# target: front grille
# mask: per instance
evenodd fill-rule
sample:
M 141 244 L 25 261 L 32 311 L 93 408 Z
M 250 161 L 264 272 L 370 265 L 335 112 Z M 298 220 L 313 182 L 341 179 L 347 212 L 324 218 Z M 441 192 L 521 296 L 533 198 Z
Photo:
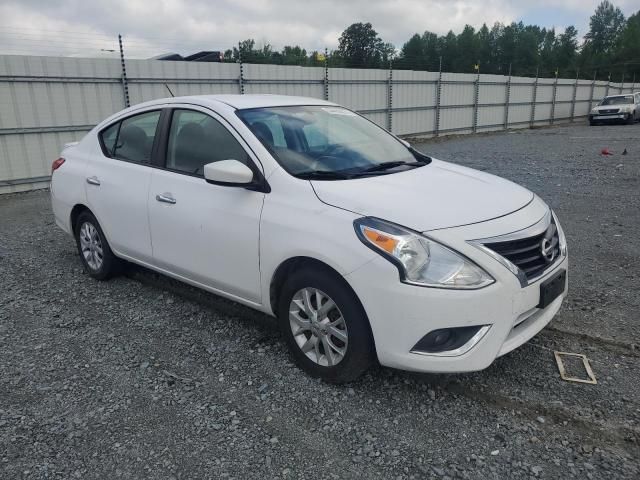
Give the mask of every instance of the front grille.
M 603 109 L 598 112 L 598 114 L 615 114 L 619 112 L 619 108 L 613 108 L 611 109 Z
M 552 220 L 547 230 L 539 234 L 525 238 L 501 242 L 485 243 L 485 246 L 508 260 L 522 270 L 529 281 L 541 274 L 560 257 L 560 253 L 559 236 L 555 221 Z

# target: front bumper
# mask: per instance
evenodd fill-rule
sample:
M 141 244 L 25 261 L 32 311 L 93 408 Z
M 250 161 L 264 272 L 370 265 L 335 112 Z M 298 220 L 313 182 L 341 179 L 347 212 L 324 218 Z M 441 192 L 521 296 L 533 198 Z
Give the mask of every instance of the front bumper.
M 428 372 L 463 372 L 480 370 L 487 367 L 499 356 L 506 354 L 529 340 L 545 327 L 557 313 L 567 293 L 566 283 L 563 293 L 544 309 L 536 308 L 540 300 L 540 284 L 563 269 L 568 270 L 568 256 L 561 258 L 545 274 L 529 285 L 521 287 L 519 280 L 507 268 L 485 253 L 463 241 L 456 245 L 453 238 L 478 238 L 482 224 L 435 232 L 429 236 L 455 248 L 483 267 L 496 279 L 495 283 L 479 290 L 456 290 L 420 287 L 401 283 L 395 266 L 382 257 L 373 260 L 346 277 L 360 299 L 367 313 L 372 329 L 379 361 L 382 365 L 405 370 Z M 490 325 L 488 332 L 467 352 L 457 356 L 443 356 L 411 351 L 417 341 L 432 330 L 480 325 Z M 488 223 L 486 232 L 505 222 L 504 218 Z M 525 221 L 526 214 L 520 213 L 514 221 Z
M 619 113 L 617 114 L 611 114 L 603 115 L 593 114 L 589 114 L 589 120 L 595 122 L 619 122 L 628 120 L 632 113 Z

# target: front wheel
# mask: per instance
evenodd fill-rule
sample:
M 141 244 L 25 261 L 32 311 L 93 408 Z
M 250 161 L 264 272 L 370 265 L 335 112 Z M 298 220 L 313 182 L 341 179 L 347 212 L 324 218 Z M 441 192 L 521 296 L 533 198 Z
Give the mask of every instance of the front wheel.
M 627 125 L 631 125 L 635 123 L 635 114 L 633 113 L 629 113 L 626 122 Z
M 353 292 L 343 279 L 334 273 L 323 269 L 296 270 L 285 282 L 279 301 L 278 315 L 282 332 L 296 364 L 309 374 L 333 383 L 342 383 L 354 380 L 368 369 L 374 362 L 375 357 L 373 341 L 367 317 L 360 303 Z
M 121 260 L 114 255 L 100 226 L 94 215 L 87 211 L 80 214 L 76 222 L 74 231 L 77 246 L 83 266 L 90 276 L 99 280 L 105 280 L 112 277 L 120 271 L 121 264 Z

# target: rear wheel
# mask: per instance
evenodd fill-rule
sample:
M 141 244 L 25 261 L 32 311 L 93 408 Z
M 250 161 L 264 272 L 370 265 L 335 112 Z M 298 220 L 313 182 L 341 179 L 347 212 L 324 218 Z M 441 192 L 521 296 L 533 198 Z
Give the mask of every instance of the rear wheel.
M 77 247 L 84 267 L 89 275 L 99 280 L 105 280 L 120 272 L 121 264 L 121 260 L 116 257 L 111 250 L 102 230 L 95 217 L 88 210 L 79 215 L 75 225 L 75 235 Z
M 278 313 L 281 329 L 295 362 L 310 375 L 334 383 L 342 383 L 354 380 L 364 372 L 374 363 L 375 357 L 373 342 L 367 317 L 360 303 L 344 280 L 332 272 L 321 269 L 296 270 L 284 283 L 278 305 Z

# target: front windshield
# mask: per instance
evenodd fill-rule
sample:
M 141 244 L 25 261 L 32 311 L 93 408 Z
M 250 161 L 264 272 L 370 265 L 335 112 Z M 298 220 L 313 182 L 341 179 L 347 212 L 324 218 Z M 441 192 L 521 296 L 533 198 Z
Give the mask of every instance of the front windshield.
M 368 175 L 390 173 L 427 163 L 429 159 L 409 149 L 397 139 L 379 127 L 353 112 L 340 107 L 330 106 L 286 106 L 240 110 L 236 113 L 286 170 L 293 175 L 303 178 L 349 178 L 360 175 Z
M 627 96 L 618 96 L 608 97 L 603 100 L 601 104 L 602 106 L 610 105 L 614 105 L 633 104 L 634 100 L 633 96 L 629 95 Z

